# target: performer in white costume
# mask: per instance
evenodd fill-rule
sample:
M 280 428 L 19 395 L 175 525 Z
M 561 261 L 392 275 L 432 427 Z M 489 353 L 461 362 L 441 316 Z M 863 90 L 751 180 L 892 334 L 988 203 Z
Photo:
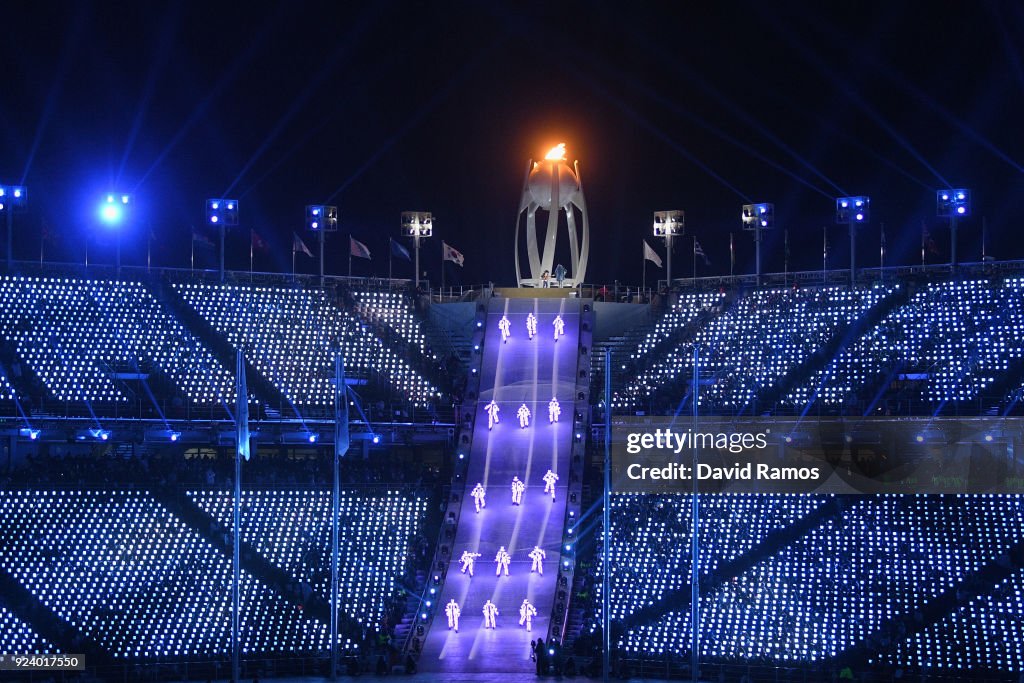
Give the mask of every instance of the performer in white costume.
M 502 336 L 503 343 L 507 343 L 507 341 L 510 336 L 510 322 L 506 316 L 503 316 L 498 323 Z
M 553 397 L 549 403 L 549 423 L 553 424 L 558 422 L 561 411 L 560 405 L 556 397 Z
M 553 502 L 555 499 L 555 483 L 559 479 L 558 475 L 549 469 L 543 478 L 545 485 L 544 493 L 551 493 Z
M 520 427 L 524 429 L 529 426 L 529 421 L 531 416 L 531 412 L 524 402 L 520 407 L 517 412 L 517 416 L 519 420 Z
M 481 557 L 481 553 L 473 553 L 467 550 L 462 553 L 459 561 L 462 565 L 461 572 L 465 574 L 468 570 L 469 577 L 474 577 L 474 567 L 476 558 Z
M 525 625 L 527 632 L 532 632 L 532 617 L 537 614 L 536 608 L 525 598 L 520 608 L 520 625 L 526 624 Z
M 486 492 L 485 488 L 482 485 L 482 483 L 478 483 L 471 491 L 471 496 L 475 499 L 476 513 L 480 512 L 482 508 L 486 506 L 485 500 Z
M 541 575 L 543 575 L 542 561 L 546 558 L 546 552 L 538 546 L 536 546 L 528 555 L 532 560 L 532 564 L 531 573 L 535 571 Z
M 553 322 L 554 328 L 554 340 L 557 342 L 560 336 L 564 335 L 564 322 L 560 315 L 556 316 Z
M 500 408 L 493 399 L 484 407 L 488 415 L 488 429 L 491 430 L 495 424 L 499 422 L 499 416 Z
M 521 505 L 523 493 L 525 490 L 525 484 L 516 476 L 514 476 L 511 486 L 512 492 L 512 505 Z
M 511 561 L 511 557 L 503 545 L 501 546 L 495 558 L 495 561 L 497 565 L 496 570 L 496 576 L 500 576 L 503 570 L 506 577 L 509 576 L 509 566 Z
M 537 320 L 532 312 L 528 314 L 526 321 L 526 325 L 529 339 L 532 340 L 537 332 Z
M 447 616 L 449 629 L 458 632 L 459 628 L 459 619 L 461 612 L 459 605 L 458 605 L 453 598 L 445 607 L 445 612 Z
M 496 622 L 495 617 L 500 613 L 497 607 L 489 598 L 483 606 L 483 612 L 485 619 L 484 629 L 488 628 L 495 629 L 496 627 Z

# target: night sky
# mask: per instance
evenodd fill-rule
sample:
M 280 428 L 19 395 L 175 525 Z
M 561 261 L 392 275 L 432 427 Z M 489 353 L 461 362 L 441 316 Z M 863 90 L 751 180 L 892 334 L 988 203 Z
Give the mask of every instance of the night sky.
M 652 210 L 681 208 L 712 262 L 699 275 L 729 273 L 729 232 L 736 231 L 737 272 L 752 271 L 753 240 L 740 230 L 740 205 L 754 201 L 775 202 L 778 227 L 765 244 L 765 271 L 783 268 L 783 228 L 789 228 L 790 271 L 821 268 L 823 225 L 831 225 L 835 196 L 863 194 L 872 198 L 872 221 L 859 240 L 863 265 L 878 266 L 880 225 L 885 224 L 890 264 L 919 264 L 923 221 L 938 247 L 929 262 L 949 258 L 949 231 L 935 215 L 935 188 L 972 188 L 973 216 L 961 223 L 960 260 L 980 260 L 983 216 L 988 224 L 988 253 L 999 259 L 1024 259 L 1019 216 L 1024 210 L 1024 56 L 1024 6 L 1019 3 L 669 3 L 375 2 L 367 3 L 16 3 L 4 8 L 0 60 L 0 183 L 28 185 L 31 210 L 15 217 L 15 257 L 38 260 L 41 231 L 47 232 L 46 260 L 81 262 L 89 239 L 91 261 L 112 261 L 111 232 L 97 221 L 97 202 L 106 191 L 134 192 L 136 206 L 123 234 L 125 264 L 145 264 L 147 235 L 153 233 L 153 265 L 188 268 L 191 225 L 203 229 L 203 200 L 221 195 L 241 200 L 241 226 L 228 235 L 227 267 L 249 269 L 249 229 L 255 229 L 271 248 L 256 254 L 256 270 L 289 272 L 292 231 L 301 231 L 306 203 L 338 204 L 341 231 L 328 237 L 327 273 L 345 274 L 349 232 L 373 251 L 373 262 L 355 261 L 353 274 L 387 276 L 388 237 L 398 237 L 401 210 L 427 210 L 435 214 L 435 237 L 423 247 L 423 267 L 437 284 L 442 238 L 466 255 L 465 269 L 449 266 L 447 281 L 512 283 L 514 221 L 527 162 L 562 140 L 580 164 L 593 237 L 589 282 L 640 282 L 642 236 L 663 254 L 665 245 L 650 238 Z M 829 227 L 830 267 L 848 265 L 846 228 Z M 690 276 L 690 242 L 676 250 L 676 276 Z M 410 264 L 395 261 L 395 276 L 411 277 Z M 299 272 L 314 272 L 314 261 L 299 255 Z M 201 249 L 199 265 L 214 263 Z

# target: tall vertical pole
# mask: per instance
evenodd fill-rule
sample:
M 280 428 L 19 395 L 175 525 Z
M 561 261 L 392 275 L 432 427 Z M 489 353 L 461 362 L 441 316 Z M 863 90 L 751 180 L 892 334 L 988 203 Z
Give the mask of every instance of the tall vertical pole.
M 7 242 L 7 266 L 9 271 L 12 267 L 13 263 L 12 245 L 13 225 L 13 206 L 9 203 L 4 208 L 6 216 Z
M 121 233 L 119 228 L 118 230 L 116 240 L 116 273 L 119 277 L 121 268 Z
M 219 230 L 220 244 L 220 251 L 219 274 L 220 281 L 223 282 L 225 278 L 225 228 L 223 222 L 221 222 Z
M 850 240 L 850 283 L 851 289 L 855 286 L 856 278 L 856 224 L 851 220 L 849 224 Z
M 236 354 L 236 442 L 233 510 L 232 595 L 232 674 L 234 683 L 240 683 L 240 656 L 241 644 L 240 621 L 240 551 L 241 533 L 240 508 L 242 459 L 248 460 L 250 455 L 248 396 L 243 352 L 239 349 Z
M 389 238 L 389 285 L 391 280 L 393 279 L 393 238 Z
M 611 350 L 607 349 L 605 357 L 604 390 L 605 419 L 603 503 L 602 520 L 603 527 L 602 552 L 602 581 L 603 661 L 602 665 L 603 679 L 605 683 L 610 679 L 610 656 L 611 642 L 610 627 L 611 623 L 610 612 L 610 562 L 611 542 L 610 523 L 611 455 L 611 416 L 612 404 L 611 381 L 612 365 Z
M 646 253 L 646 243 L 644 243 L 644 248 L 642 254 L 642 273 L 643 271 L 642 280 L 642 289 L 646 294 L 646 264 L 647 260 Z
M 672 283 L 672 231 L 674 228 L 670 226 L 666 234 L 667 265 L 666 272 L 668 287 L 671 291 Z
M 985 263 L 987 255 L 987 218 L 983 216 L 982 221 L 982 262 Z
M 692 679 L 695 683 L 700 680 L 699 633 L 699 536 L 699 503 L 697 470 L 698 472 L 698 447 L 694 445 L 692 453 L 692 464 L 691 477 L 692 481 L 691 568 L 691 665 Z M 698 433 L 699 368 L 699 353 L 698 348 L 695 344 L 693 352 L 693 376 L 692 397 L 693 433 Z
M 419 227 L 418 224 L 414 226 L 415 233 L 414 234 L 414 241 L 415 261 L 414 266 L 415 270 L 414 279 L 414 285 L 418 290 L 420 274 L 419 259 L 420 240 L 419 231 Z
M 957 234 L 958 220 L 955 214 L 950 219 L 951 243 L 951 257 L 950 262 L 951 270 L 954 271 L 958 268 L 957 247 Z
M 734 236 L 734 232 L 730 232 L 730 278 L 734 277 L 735 259 Z
M 759 220 L 755 226 L 755 273 L 756 277 L 755 281 L 757 286 L 761 286 L 761 253 L 762 231 Z
M 324 263 L 325 241 L 325 235 L 323 230 L 319 230 L 319 248 L 320 252 L 319 267 L 320 287 L 324 288 Z M 350 265 L 351 263 L 351 242 L 350 244 Z
M 697 239 L 695 235 L 693 238 L 692 269 L 692 273 L 693 281 L 694 288 L 696 285 L 696 278 L 697 248 Z
M 335 359 L 335 435 L 334 444 L 331 531 L 331 618 L 330 622 L 331 638 L 331 680 L 335 680 L 337 675 L 339 652 L 339 603 L 340 599 L 339 580 L 340 470 L 340 459 L 346 454 L 350 444 L 347 393 L 344 375 L 344 366 L 342 357 L 339 352 Z

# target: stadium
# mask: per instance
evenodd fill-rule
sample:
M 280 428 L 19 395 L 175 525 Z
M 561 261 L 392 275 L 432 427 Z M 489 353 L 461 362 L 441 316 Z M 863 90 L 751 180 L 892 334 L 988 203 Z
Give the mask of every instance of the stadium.
M 0 273 L 0 669 L 4 681 L 326 681 L 368 676 L 480 683 L 542 679 L 737 681 L 1024 681 L 1024 255 L 1016 236 L 1020 191 L 1013 135 L 975 121 L 1016 115 L 1004 71 L 975 61 L 986 106 L 969 117 L 927 81 L 893 76 L 921 60 L 867 43 L 859 69 L 880 60 L 892 88 L 928 104 L 927 115 L 907 122 L 893 93 L 842 91 L 887 138 L 830 108 L 811 136 L 795 112 L 725 95 L 726 65 L 696 76 L 650 41 L 676 13 L 652 9 L 644 18 L 596 9 L 588 34 L 518 73 L 520 56 L 553 44 L 542 20 L 576 21 L 591 8 L 461 8 L 444 18 L 421 6 L 321 10 L 347 27 L 340 45 L 328 41 L 337 27 L 285 6 L 253 19 L 185 3 L 123 19 L 147 37 L 117 35 L 114 7 L 89 7 L 58 23 L 69 39 L 32 53 L 57 76 L 41 100 L 25 58 L 10 100 L 37 104 L 0 107 L 0 121 L 15 142 L 0 159 L 0 216 L 7 241 Z M 826 81 L 839 69 L 814 21 L 851 28 L 845 10 L 820 10 L 799 26 L 745 7 L 784 47 L 773 58 L 812 62 Z M 107 61 L 143 71 L 137 111 L 122 102 L 97 116 L 92 92 Z M 379 55 L 382 38 L 452 23 L 467 39 L 429 61 L 407 46 Z M 964 26 L 976 46 L 1000 18 L 1007 55 L 1024 14 L 991 6 Z M 535 106 L 541 94 L 571 93 L 543 123 L 498 98 L 508 92 Z M 674 78 L 700 88 L 714 112 L 683 108 L 682 99 L 653 92 Z M 22 58 L 48 22 L 24 7 L 10 53 Z M 734 18 L 705 7 L 688 16 L 724 37 Z M 721 47 L 720 59 L 763 77 L 775 68 Z M 80 164 L 103 158 L 111 169 L 103 181 L 80 180 Z M 273 114 L 249 78 L 292 98 Z M 958 158 L 971 182 L 952 182 L 939 172 Z M 359 104 L 342 115 L 325 83 Z M 627 34 L 640 58 L 605 44 Z M 919 149 L 940 147 L 948 159 L 933 167 Z M 726 113 L 758 133 L 748 138 L 728 128 Z M 960 131 L 955 142 L 936 142 L 942 124 Z M 825 169 L 860 183 L 848 192 Z M 482 154 L 456 141 L 477 133 Z

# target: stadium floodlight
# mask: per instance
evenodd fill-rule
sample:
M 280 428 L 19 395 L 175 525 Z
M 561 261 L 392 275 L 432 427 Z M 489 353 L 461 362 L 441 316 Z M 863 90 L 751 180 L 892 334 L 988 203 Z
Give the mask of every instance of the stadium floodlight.
M 307 230 L 317 233 L 320 252 L 319 265 L 319 273 L 321 288 L 324 283 L 324 251 L 325 233 L 338 231 L 338 210 L 337 206 L 315 204 L 305 206 L 305 225 Z
M 22 428 L 18 431 L 20 436 L 26 438 L 33 441 L 37 440 L 40 434 L 41 433 L 39 429 L 29 428 Z
M 655 211 L 653 215 L 653 236 L 665 239 L 667 256 L 666 263 L 666 277 L 670 288 L 672 283 L 672 238 L 685 235 L 685 212 L 681 210 L 667 210 L 665 211 Z
M 835 224 L 849 226 L 850 240 L 850 268 L 851 288 L 854 284 L 856 277 L 856 229 L 858 225 L 867 224 L 870 220 L 870 198 L 866 196 L 852 196 L 848 197 L 840 197 L 835 200 Z
M 420 238 L 432 238 L 433 220 L 431 212 L 411 211 L 401 212 L 401 225 L 402 235 L 413 239 L 415 256 L 414 257 L 414 285 L 418 288 L 420 275 L 419 260 Z
M 8 268 L 12 266 L 13 213 L 25 210 L 27 206 L 27 187 L 19 185 L 0 185 L 0 212 L 5 213 L 7 232 L 7 260 Z
M 116 231 L 116 270 L 119 275 L 121 264 L 121 232 L 120 227 L 128 218 L 130 209 L 133 204 L 133 195 L 124 193 L 109 192 L 102 198 L 99 208 L 99 217 L 102 223 Z
M 957 235 L 958 219 L 968 217 L 971 212 L 971 193 L 969 189 L 963 188 L 939 190 L 936 193 L 936 215 L 941 218 L 947 218 L 949 222 L 951 235 L 951 268 L 957 268 Z
M 743 229 L 753 233 L 755 242 L 755 272 L 757 285 L 761 285 L 761 253 L 762 231 L 775 228 L 774 217 L 774 203 L 759 203 L 743 205 L 741 217 Z
M 239 203 L 238 199 L 222 198 L 212 198 L 205 201 L 205 220 L 207 224 L 218 228 L 220 240 L 219 272 L 220 280 L 224 280 L 225 268 L 224 264 L 225 246 L 225 232 L 227 228 L 239 226 Z

